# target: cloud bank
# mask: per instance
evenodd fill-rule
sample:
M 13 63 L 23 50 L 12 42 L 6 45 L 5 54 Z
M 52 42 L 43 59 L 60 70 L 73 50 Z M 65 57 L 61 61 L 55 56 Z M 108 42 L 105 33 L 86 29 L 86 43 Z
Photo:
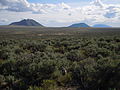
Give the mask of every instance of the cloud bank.
M 66 5 L 68 4 L 62 3 L 57 5 L 53 4 L 46 4 L 34 3 L 30 3 L 26 0 L 0 0 L 0 10 L 5 10 L 17 12 L 23 12 L 30 11 L 38 13 L 43 13 L 53 10 L 65 9 L 66 10 L 70 8 L 70 6 Z
M 95 0 L 87 5 L 86 6 L 78 7 L 72 7 L 65 3 L 55 4 L 46 4 L 34 3 L 30 3 L 26 0 L 0 0 L 0 12 L 8 11 L 8 13 L 12 12 L 16 13 L 15 12 L 21 13 L 25 15 L 22 15 L 22 17 L 19 16 L 19 18 L 24 18 L 24 16 L 26 17 L 28 16 L 29 18 L 31 14 L 31 18 L 36 18 L 36 17 L 42 20 L 42 18 L 47 18 L 43 20 L 46 21 L 47 21 L 47 23 L 53 22 L 60 23 L 68 23 L 81 22 L 85 22 L 93 24 L 96 23 L 110 23 L 108 22 L 115 24 L 113 23 L 117 23 L 116 22 L 120 24 L 120 4 L 103 4 L 101 0 Z M 25 13 L 29 13 L 28 14 L 24 14 Z M 17 15 L 16 17 L 18 17 Z

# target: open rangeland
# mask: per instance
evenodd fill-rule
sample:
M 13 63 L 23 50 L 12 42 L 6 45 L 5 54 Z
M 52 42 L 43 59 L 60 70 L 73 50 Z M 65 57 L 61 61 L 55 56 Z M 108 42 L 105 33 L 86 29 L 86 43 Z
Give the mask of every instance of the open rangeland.
M 4 26 L 0 26 L 0 90 L 120 90 L 120 28 L 64 28 L 66 27 L 60 28 L 56 28 L 32 27 Z

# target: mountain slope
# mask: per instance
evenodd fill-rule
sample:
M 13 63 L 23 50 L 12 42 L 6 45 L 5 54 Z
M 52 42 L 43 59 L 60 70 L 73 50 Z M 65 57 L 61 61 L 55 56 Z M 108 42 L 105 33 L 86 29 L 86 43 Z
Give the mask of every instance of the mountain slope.
M 32 19 L 25 19 L 23 20 L 22 20 L 18 22 L 14 22 L 9 25 L 22 26 L 39 26 L 43 27 L 44 26 Z
M 75 23 L 77 24 L 73 24 L 68 27 L 90 27 L 90 26 L 84 23 Z
M 107 27 L 111 27 L 111 26 L 103 24 L 97 24 L 92 27 L 104 27 L 102 28 Z

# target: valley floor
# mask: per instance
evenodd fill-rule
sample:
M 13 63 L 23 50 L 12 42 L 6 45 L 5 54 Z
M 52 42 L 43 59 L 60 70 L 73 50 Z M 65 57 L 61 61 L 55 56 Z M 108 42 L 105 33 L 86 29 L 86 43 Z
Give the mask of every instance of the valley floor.
M 0 90 L 120 90 L 120 28 L 50 28 L 30 27 L 0 26 Z

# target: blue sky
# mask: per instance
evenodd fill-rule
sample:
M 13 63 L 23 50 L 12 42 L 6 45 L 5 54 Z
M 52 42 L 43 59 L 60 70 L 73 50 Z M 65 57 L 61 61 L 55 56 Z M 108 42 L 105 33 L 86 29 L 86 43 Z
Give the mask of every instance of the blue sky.
M 26 19 L 33 19 L 37 21 L 46 26 L 55 27 L 68 26 L 74 23 L 86 23 L 91 26 L 95 24 L 106 24 L 115 27 L 120 27 L 120 0 L 0 0 L 0 25 L 6 25 L 12 22 L 21 21 L 19 20 Z
M 49 4 L 58 4 L 63 2 L 68 4 L 69 5 L 73 6 L 74 7 L 87 5 L 89 3 L 93 1 L 94 0 L 27 0 L 32 3 L 36 3 Z
M 68 3 L 80 3 L 78 4 L 83 3 L 87 3 L 95 0 L 28 0 L 29 2 L 34 3 L 59 3 L 63 2 Z M 120 0 L 101 0 L 105 3 L 111 4 L 115 3 L 113 4 L 119 4 L 120 2 Z
M 28 0 L 29 2 L 40 3 L 59 3 L 63 2 L 68 3 L 72 3 L 75 2 L 73 3 L 82 2 L 89 2 L 93 0 Z

